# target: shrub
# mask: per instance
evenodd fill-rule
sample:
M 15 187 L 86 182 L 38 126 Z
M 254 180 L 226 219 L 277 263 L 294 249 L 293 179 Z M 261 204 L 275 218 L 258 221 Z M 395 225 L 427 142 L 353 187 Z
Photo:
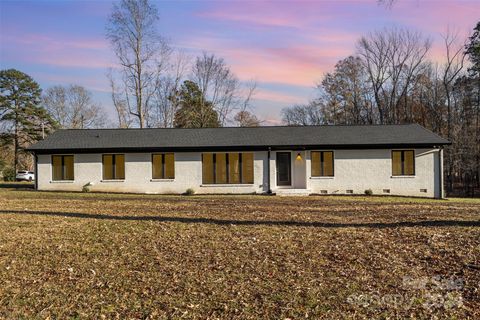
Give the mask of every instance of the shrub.
M 5 167 L 3 171 L 3 177 L 4 181 L 15 181 L 16 177 L 16 173 L 14 169 L 15 168 L 9 167 Z
M 82 189 L 82 193 L 83 192 L 85 193 L 90 192 L 90 188 L 92 185 L 89 181 L 87 184 L 83 185 Z
M 195 190 L 192 188 L 188 188 L 184 194 L 188 196 L 190 196 L 195 194 Z
M 369 196 L 373 195 L 373 191 L 370 189 L 368 189 L 364 191 L 365 195 Z

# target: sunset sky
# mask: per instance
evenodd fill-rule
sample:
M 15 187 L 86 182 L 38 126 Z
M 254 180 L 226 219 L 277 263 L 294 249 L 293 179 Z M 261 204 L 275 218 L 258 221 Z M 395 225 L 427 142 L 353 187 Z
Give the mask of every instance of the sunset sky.
M 193 57 L 203 50 L 223 57 L 241 81 L 256 80 L 259 86 L 254 101 L 255 113 L 267 124 L 279 124 L 280 109 L 298 103 L 305 103 L 316 95 L 314 87 L 325 72 L 331 71 L 338 60 L 355 53 L 355 45 L 358 38 L 371 31 L 391 26 L 407 27 L 421 31 L 432 38 L 434 45 L 430 53 L 432 59 L 441 60 L 442 46 L 441 34 L 450 27 L 466 37 L 480 18 L 480 1 L 427 1 L 423 0 L 399 1 L 390 9 L 377 4 L 377 0 L 351 1 L 292 1 L 155 1 L 160 13 L 159 31 L 170 41 L 172 46 L 183 50 Z M 32 76 L 44 89 L 57 84 L 80 84 L 93 92 L 95 100 L 101 103 L 113 116 L 113 107 L 110 101 L 106 70 L 116 62 L 105 36 L 105 25 L 112 6 L 112 1 L 2 1 L 0 3 L 0 68 L 16 68 Z

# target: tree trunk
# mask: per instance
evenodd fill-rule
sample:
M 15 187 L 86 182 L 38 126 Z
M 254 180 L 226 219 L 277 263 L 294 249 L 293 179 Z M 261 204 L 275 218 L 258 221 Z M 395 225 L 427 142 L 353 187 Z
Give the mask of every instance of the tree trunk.
M 18 163 L 18 151 L 19 147 L 18 138 L 18 106 L 16 100 L 15 103 L 15 114 L 14 133 L 14 165 L 13 167 L 16 175 Z

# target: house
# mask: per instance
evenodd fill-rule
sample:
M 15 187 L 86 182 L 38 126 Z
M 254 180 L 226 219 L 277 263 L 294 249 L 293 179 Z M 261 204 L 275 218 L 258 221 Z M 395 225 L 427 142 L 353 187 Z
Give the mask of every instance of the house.
M 42 190 L 80 191 L 84 185 L 91 184 L 91 191 L 180 194 L 191 188 L 200 194 L 222 193 L 331 194 L 363 194 L 368 188 L 375 194 L 443 198 L 443 146 L 450 142 L 416 124 L 403 125 L 268 127 L 247 128 L 155 129 L 85 129 L 59 130 L 28 149 L 35 154 L 37 176 L 36 189 Z

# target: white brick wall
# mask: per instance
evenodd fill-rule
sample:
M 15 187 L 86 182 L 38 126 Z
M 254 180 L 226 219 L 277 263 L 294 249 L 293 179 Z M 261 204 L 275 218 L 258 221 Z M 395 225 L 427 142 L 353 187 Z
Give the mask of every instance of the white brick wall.
M 363 194 L 366 189 L 371 189 L 374 194 L 388 194 L 383 192 L 384 189 L 389 189 L 392 195 L 414 196 L 425 197 L 439 197 L 438 166 L 438 150 L 420 149 L 415 149 L 415 176 L 392 176 L 391 149 L 373 149 L 371 150 L 336 150 L 334 153 L 334 177 L 310 177 L 311 168 L 310 165 L 310 153 L 308 153 L 307 162 L 307 186 L 312 192 L 319 193 L 323 190 L 327 190 L 328 194 L 345 194 L 347 190 L 352 190 L 356 194 Z M 427 192 L 421 192 L 420 189 L 427 189 Z
M 80 191 L 85 184 L 92 183 L 91 191 L 120 192 L 177 194 L 185 192 L 189 188 L 193 188 L 196 193 L 260 193 L 265 191 L 263 172 L 264 162 L 266 162 L 267 152 L 255 152 L 254 159 L 254 183 L 246 185 L 202 185 L 202 172 L 201 153 L 175 153 L 175 180 L 152 180 L 151 153 L 125 153 L 125 180 L 119 181 L 102 181 L 102 154 L 74 154 L 74 170 L 75 180 L 71 182 L 64 181 L 58 182 L 52 181 L 51 155 L 38 155 L 38 190 L 53 190 Z
M 175 179 L 152 181 L 151 153 L 125 153 L 125 181 L 102 181 L 102 154 L 74 154 L 74 168 L 75 180 L 71 182 L 52 182 L 51 155 L 38 155 L 38 190 L 53 190 L 80 191 L 87 182 L 93 183 L 91 191 L 152 193 L 184 193 L 188 188 L 192 188 L 198 193 L 260 193 L 268 191 L 267 178 L 267 151 L 254 152 L 254 183 L 250 185 L 202 185 L 202 174 L 201 153 L 175 153 Z M 357 194 L 363 194 L 366 189 L 371 189 L 374 194 L 387 194 L 382 191 L 389 188 L 391 195 L 419 196 L 424 197 L 440 197 L 440 186 L 438 170 L 438 150 L 432 149 L 415 149 L 415 169 L 416 175 L 412 177 L 391 177 L 391 149 L 374 149 L 370 150 L 334 150 L 334 161 L 335 176 L 331 178 L 322 178 L 310 177 L 311 170 L 310 163 L 310 151 L 297 151 L 292 151 L 292 188 L 306 188 L 313 193 L 321 193 L 323 189 L 329 194 L 345 194 L 348 189 Z M 277 189 L 276 180 L 276 152 L 272 151 L 270 163 L 270 178 L 271 188 L 274 193 Z M 301 161 L 295 158 L 301 152 Z M 426 189 L 428 192 L 421 192 L 420 189 Z

